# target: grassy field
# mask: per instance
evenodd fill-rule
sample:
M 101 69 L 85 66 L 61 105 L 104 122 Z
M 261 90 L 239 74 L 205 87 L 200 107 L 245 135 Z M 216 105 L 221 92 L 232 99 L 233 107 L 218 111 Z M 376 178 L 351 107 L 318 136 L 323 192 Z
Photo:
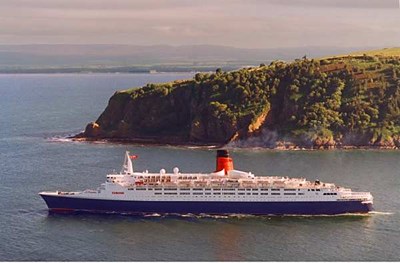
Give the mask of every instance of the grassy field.
M 400 47 L 391 47 L 393 48 L 388 48 L 373 50 L 367 50 L 354 52 L 346 54 L 337 55 L 333 56 L 329 56 L 321 58 L 318 59 L 321 59 L 338 58 L 342 57 L 355 56 L 361 56 L 365 54 L 371 56 L 386 56 L 388 57 L 393 56 L 400 57 Z
M 387 48 L 375 50 L 364 51 L 354 52 L 349 54 L 349 55 L 354 56 L 366 54 L 367 55 L 390 56 L 400 56 L 400 47 L 394 47 L 390 48 Z

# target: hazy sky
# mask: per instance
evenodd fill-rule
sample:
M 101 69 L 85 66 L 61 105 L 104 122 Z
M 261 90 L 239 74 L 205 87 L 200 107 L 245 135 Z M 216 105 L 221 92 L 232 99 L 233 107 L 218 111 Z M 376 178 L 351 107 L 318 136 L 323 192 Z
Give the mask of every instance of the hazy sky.
M 338 46 L 342 47 L 379 46 L 400 46 L 400 17 L 399 0 L 247 0 L 192 0 L 40 0 L 0 0 L 0 44 L 26 44 L 39 43 L 54 44 L 58 43 L 75 44 L 121 44 L 154 45 L 166 44 L 173 45 L 202 44 L 211 44 L 250 48 L 294 47 L 305 46 Z

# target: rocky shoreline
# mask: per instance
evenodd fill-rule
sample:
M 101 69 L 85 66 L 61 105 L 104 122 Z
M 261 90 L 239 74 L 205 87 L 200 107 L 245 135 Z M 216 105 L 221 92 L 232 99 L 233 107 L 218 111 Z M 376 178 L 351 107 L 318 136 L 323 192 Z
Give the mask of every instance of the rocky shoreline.
M 224 144 L 216 143 L 204 143 L 185 141 L 175 137 L 161 138 L 150 136 L 143 137 L 123 138 L 101 137 L 85 137 L 83 132 L 74 136 L 68 138 L 73 141 L 80 142 L 94 142 L 117 143 L 125 144 L 144 145 L 156 145 L 161 146 L 165 145 L 174 146 L 185 146 L 208 147 L 212 147 L 219 148 L 224 146 Z
M 275 146 L 270 147 L 255 145 L 238 145 L 234 143 L 223 144 L 217 143 L 204 143 L 185 141 L 177 139 L 172 140 L 164 138 L 157 138 L 153 137 L 143 138 L 102 138 L 84 137 L 82 133 L 68 138 L 76 142 L 86 142 L 91 143 L 100 142 L 113 144 L 114 143 L 121 144 L 140 145 L 163 146 L 188 147 L 211 148 L 226 148 L 249 149 L 255 148 L 260 149 L 283 151 L 310 151 L 323 150 L 321 151 L 330 150 L 398 150 L 400 147 L 396 146 L 391 146 L 383 145 L 385 146 L 367 145 L 333 145 L 311 146 L 297 145 L 290 142 L 278 141 Z

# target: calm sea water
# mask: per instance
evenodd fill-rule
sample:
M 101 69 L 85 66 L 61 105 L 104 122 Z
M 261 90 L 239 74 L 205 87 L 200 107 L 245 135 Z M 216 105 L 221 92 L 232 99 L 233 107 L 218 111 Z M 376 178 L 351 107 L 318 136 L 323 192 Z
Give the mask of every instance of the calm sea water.
M 137 155 L 136 169 L 157 171 L 162 168 L 169 170 L 178 165 L 181 171 L 212 171 L 214 167 L 214 151 L 203 149 L 66 142 L 55 139 L 81 131 L 88 121 L 95 120 L 105 107 L 114 90 L 143 85 L 148 82 L 159 82 L 191 77 L 191 74 L 94 74 L 90 75 L 0 75 L 0 238 L 0 261 L 18 260 L 79 261 L 192 260 L 240 260 L 287 261 L 330 260 L 334 261 L 361 260 L 400 260 L 400 151 L 336 151 L 288 152 L 261 150 L 232 150 L 236 167 L 259 175 L 266 174 L 297 176 L 337 183 L 358 190 L 371 191 L 375 198 L 375 208 L 378 212 L 369 216 L 297 217 L 157 217 L 136 217 L 120 215 L 54 215 L 47 212 L 45 204 L 37 193 L 44 190 L 82 190 L 96 187 L 105 180 L 105 174 L 115 169 L 119 171 L 126 149 Z

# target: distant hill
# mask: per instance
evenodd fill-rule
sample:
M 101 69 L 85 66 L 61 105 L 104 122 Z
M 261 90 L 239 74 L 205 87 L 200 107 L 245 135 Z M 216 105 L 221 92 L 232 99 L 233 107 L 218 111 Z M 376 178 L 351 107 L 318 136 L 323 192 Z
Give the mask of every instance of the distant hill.
M 198 73 L 193 79 L 160 84 L 149 84 L 143 87 L 116 92 L 111 98 L 107 107 L 96 121 L 87 125 L 85 132 L 76 137 L 92 140 L 104 139 L 180 144 L 227 144 L 244 147 L 249 146 L 277 148 L 300 148 L 370 147 L 387 148 L 400 148 L 400 57 L 392 56 L 394 48 L 370 52 L 377 55 L 369 55 L 364 50 L 363 55 L 347 55 L 322 59 L 297 59 L 292 62 L 275 61 L 270 64 L 228 72 L 218 69 L 214 74 Z M 381 55 L 385 50 L 391 50 L 389 55 Z
M 257 65 L 261 63 L 268 63 L 276 59 L 291 60 L 306 55 L 310 57 L 320 57 L 349 51 L 349 49 L 330 47 L 271 48 L 261 49 L 247 49 L 222 46 L 205 45 L 177 46 L 160 45 L 150 46 L 124 45 L 61 45 L 0 45 L 0 72 L 60 72 L 79 72 L 83 71 L 104 72 L 120 71 L 125 72 L 133 71 L 164 70 L 170 68 L 178 70 L 200 70 L 221 67 L 227 70 L 243 67 L 249 65 Z

